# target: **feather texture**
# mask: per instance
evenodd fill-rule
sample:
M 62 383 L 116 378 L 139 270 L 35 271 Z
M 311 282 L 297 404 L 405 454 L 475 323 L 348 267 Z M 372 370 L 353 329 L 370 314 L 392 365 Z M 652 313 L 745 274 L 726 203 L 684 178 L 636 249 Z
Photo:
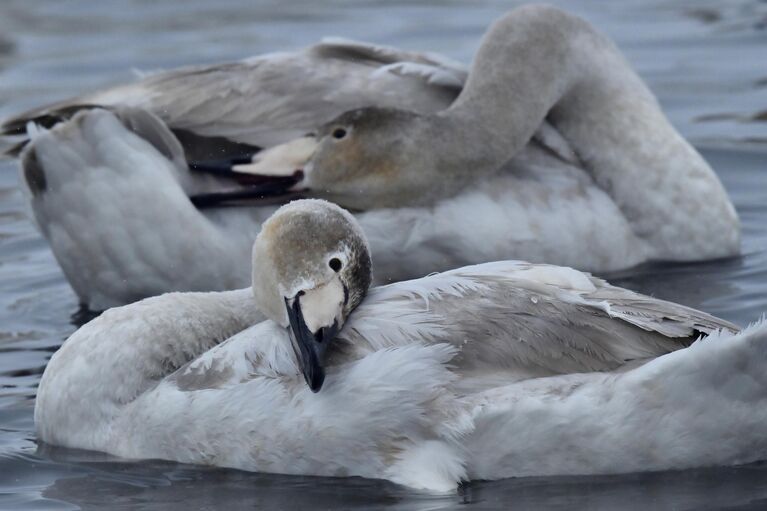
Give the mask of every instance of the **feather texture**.
M 314 395 L 303 381 L 286 331 L 257 312 L 249 289 L 217 293 L 173 293 L 108 311 L 73 334 L 52 358 L 41 380 L 34 414 L 39 437 L 43 442 L 108 452 L 130 458 L 157 458 L 278 473 L 373 477 L 434 491 L 447 491 L 469 478 L 493 479 L 518 475 L 598 473 L 670 468 L 748 461 L 767 455 L 767 439 L 763 434 L 764 407 L 753 405 L 767 386 L 762 369 L 767 353 L 767 325 L 760 323 L 744 331 L 704 313 L 623 290 L 572 269 L 510 261 L 475 266 L 374 289 L 347 322 L 332 350 L 322 391 Z M 700 446 L 718 437 L 714 451 Z M 710 336 L 685 348 L 699 335 Z

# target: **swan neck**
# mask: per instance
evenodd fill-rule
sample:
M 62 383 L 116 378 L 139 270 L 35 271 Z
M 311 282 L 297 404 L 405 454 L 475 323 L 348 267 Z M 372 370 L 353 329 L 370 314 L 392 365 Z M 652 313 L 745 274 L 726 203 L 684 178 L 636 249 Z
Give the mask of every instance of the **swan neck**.
M 456 101 L 446 110 L 439 114 L 461 139 L 467 141 L 479 152 L 484 153 L 488 171 L 494 171 L 516 154 L 528 143 L 549 112 L 579 81 L 583 66 L 574 42 L 584 30 L 585 23 L 558 10 L 534 6 L 516 9 L 494 23 L 485 35 L 473 62 L 467 83 Z
M 550 122 L 569 143 L 595 184 L 615 202 L 639 239 L 651 249 L 653 259 L 685 260 L 691 250 L 702 258 L 724 257 L 739 252 L 739 229 L 737 215 L 715 173 L 691 145 L 672 127 L 656 100 L 613 43 L 580 18 L 551 7 L 534 5 L 517 8 L 491 26 L 482 42 L 464 89 L 451 107 L 438 114 L 442 128 L 441 169 L 449 168 L 453 183 L 466 182 L 483 173 L 495 173 L 526 146 L 545 119 Z M 719 242 L 709 243 L 711 229 L 718 233 Z M 691 183 L 697 184 L 691 194 Z
M 230 336 L 264 318 L 256 309 L 249 289 L 216 293 L 171 293 L 107 311 L 74 333 L 51 359 L 42 378 L 36 404 L 35 422 L 42 427 L 37 432 L 42 441 L 67 446 L 67 439 L 76 439 L 77 445 L 83 448 L 95 448 L 109 440 L 110 424 L 138 397 L 180 367 Z M 80 421 L 86 421 L 90 427 L 80 433 Z M 67 395 L 79 397 L 75 400 L 60 398 Z

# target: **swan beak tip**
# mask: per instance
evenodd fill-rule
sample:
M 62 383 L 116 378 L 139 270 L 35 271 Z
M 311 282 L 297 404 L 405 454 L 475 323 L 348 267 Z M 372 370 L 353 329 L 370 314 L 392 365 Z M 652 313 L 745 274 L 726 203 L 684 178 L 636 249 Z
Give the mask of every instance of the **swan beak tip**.
M 328 345 L 339 331 L 337 321 L 328 327 L 323 327 L 312 333 L 306 325 L 300 303 L 300 298 L 296 296 L 291 303 L 287 300 L 285 301 L 289 320 L 289 332 L 292 344 L 305 380 L 312 392 L 316 393 L 320 391 L 325 381 L 324 356 Z

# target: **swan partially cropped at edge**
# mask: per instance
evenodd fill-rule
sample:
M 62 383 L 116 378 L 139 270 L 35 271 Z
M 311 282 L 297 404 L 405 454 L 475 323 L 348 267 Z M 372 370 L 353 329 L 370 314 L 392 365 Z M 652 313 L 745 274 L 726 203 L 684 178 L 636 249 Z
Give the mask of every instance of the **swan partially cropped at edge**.
M 277 206 L 261 205 L 199 210 L 194 207 L 236 203 L 250 196 L 283 203 L 292 193 L 326 198 L 354 210 L 372 244 L 379 283 L 389 282 L 479 262 L 512 258 L 566 265 L 601 272 L 630 267 L 648 260 L 694 261 L 738 254 L 740 234 L 737 214 L 712 169 L 667 121 L 656 100 L 612 43 L 581 19 L 547 6 L 526 6 L 510 11 L 488 29 L 469 73 L 441 57 L 350 42 L 330 41 L 296 53 L 275 54 L 234 63 L 159 73 L 139 81 L 23 114 L 4 123 L 5 134 L 29 131 L 32 140 L 22 154 L 22 176 L 37 223 L 82 302 L 96 310 L 171 290 L 224 290 L 248 285 L 249 249 L 261 223 Z
M 482 264 L 370 290 L 370 257 L 364 235 L 353 217 L 337 206 L 318 199 L 287 204 L 265 223 L 253 249 L 253 289 L 213 293 L 172 293 L 108 311 L 73 334 L 52 358 L 41 379 L 34 415 L 40 441 L 70 447 L 103 451 L 129 458 L 156 458 L 277 473 L 380 478 L 417 488 L 448 491 L 464 480 L 537 475 L 614 473 L 750 462 L 767 456 L 766 408 L 761 405 L 767 390 L 767 325 L 761 322 L 745 330 L 699 311 L 625 290 L 573 269 L 511 261 Z M 271 319 L 259 323 L 259 308 Z

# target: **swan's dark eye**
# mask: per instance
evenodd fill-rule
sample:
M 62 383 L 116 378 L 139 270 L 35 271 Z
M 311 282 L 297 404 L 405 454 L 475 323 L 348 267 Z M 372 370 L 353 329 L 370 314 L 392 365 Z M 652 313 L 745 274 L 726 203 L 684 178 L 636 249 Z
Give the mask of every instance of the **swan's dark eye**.
M 336 272 L 339 272 L 342 267 L 342 262 L 337 258 L 331 258 L 328 263 L 331 269 L 332 269 Z
M 347 131 L 343 128 L 338 127 L 340 128 L 337 128 L 333 131 L 332 136 L 336 139 L 342 139 L 347 135 Z

